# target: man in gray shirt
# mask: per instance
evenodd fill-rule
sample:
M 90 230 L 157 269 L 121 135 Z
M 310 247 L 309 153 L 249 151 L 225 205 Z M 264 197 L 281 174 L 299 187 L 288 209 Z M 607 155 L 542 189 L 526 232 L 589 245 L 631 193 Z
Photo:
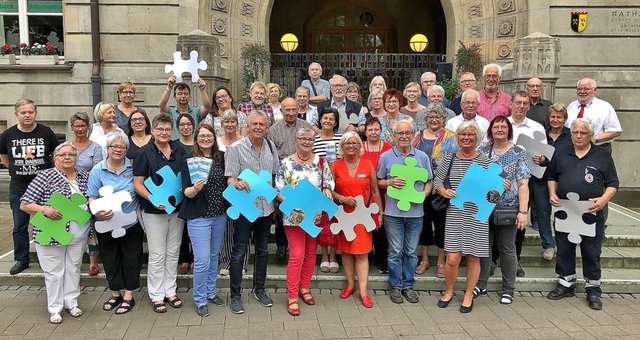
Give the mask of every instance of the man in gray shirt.
M 313 104 L 317 104 L 326 101 L 330 96 L 330 83 L 326 80 L 321 78 L 322 72 L 322 68 L 320 64 L 316 62 L 312 62 L 309 66 L 308 70 L 309 78 L 302 81 L 301 86 L 307 87 L 310 91 L 310 95 L 309 102 Z

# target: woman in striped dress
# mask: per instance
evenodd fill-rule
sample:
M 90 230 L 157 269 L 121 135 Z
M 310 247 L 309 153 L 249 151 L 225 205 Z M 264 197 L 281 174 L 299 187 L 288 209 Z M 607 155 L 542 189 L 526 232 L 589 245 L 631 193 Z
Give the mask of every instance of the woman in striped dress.
M 444 271 L 445 277 L 446 290 L 443 296 L 438 302 L 439 308 L 445 308 L 453 298 L 453 292 L 458 273 L 459 266 L 462 255 L 467 257 L 467 284 L 465 294 L 459 312 L 464 313 L 471 312 L 473 305 L 473 290 L 478 280 L 480 272 L 480 257 L 489 257 L 489 230 L 488 223 L 478 221 L 474 216 L 478 210 L 473 207 L 462 210 L 450 204 L 446 213 L 444 249 L 447 253 Z M 455 132 L 456 143 L 461 149 L 454 154 L 446 155 L 439 166 L 434 182 L 434 191 L 446 198 L 455 198 L 457 188 L 463 176 L 471 164 L 476 163 L 486 168 L 491 162 L 486 156 L 477 151 L 477 147 L 482 139 L 482 130 L 472 121 L 464 121 Z M 444 187 L 444 181 L 450 165 L 451 167 L 449 176 L 450 188 Z

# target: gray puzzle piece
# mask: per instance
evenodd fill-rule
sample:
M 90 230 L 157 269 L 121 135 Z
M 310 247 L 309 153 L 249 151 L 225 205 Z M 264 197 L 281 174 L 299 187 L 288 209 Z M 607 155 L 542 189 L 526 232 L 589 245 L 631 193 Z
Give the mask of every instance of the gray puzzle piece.
M 567 193 L 567 199 L 559 199 L 561 206 L 558 208 L 554 208 L 555 224 L 556 231 L 568 233 L 568 238 L 570 242 L 577 244 L 581 242 L 581 235 L 592 237 L 595 237 L 595 221 L 590 224 L 585 221 L 584 215 L 590 214 L 595 216 L 595 213 L 588 212 L 588 210 L 593 204 L 591 200 L 583 201 L 579 200 L 579 195 L 576 193 L 571 192 Z M 562 211 L 566 214 L 565 218 L 560 218 L 557 213 Z
M 343 204 L 339 206 L 338 211 L 335 216 L 338 221 L 330 225 L 331 232 L 336 235 L 341 231 L 343 232 L 346 240 L 349 241 L 353 241 L 356 236 L 354 229 L 356 225 L 361 224 L 365 227 L 366 230 L 370 232 L 376 229 L 376 224 L 371 215 L 379 212 L 379 206 L 375 203 L 371 203 L 369 207 L 366 207 L 363 196 L 361 195 L 355 197 L 357 203 L 355 209 L 350 213 L 345 213 Z
M 546 140 L 546 135 L 538 131 L 533 131 L 534 139 L 524 134 L 520 134 L 515 144 L 522 147 L 526 150 L 528 155 L 527 160 L 531 175 L 532 175 L 538 178 L 542 178 L 547 167 L 538 166 L 531 158 L 535 155 L 544 155 L 550 160 L 552 159 L 555 149 L 554 147 L 541 141 Z
M 349 117 L 348 118 L 346 113 L 339 112 L 339 122 L 338 133 L 342 133 L 346 132 L 348 125 L 353 124 L 357 125 L 359 121 L 358 113 L 351 113 Z

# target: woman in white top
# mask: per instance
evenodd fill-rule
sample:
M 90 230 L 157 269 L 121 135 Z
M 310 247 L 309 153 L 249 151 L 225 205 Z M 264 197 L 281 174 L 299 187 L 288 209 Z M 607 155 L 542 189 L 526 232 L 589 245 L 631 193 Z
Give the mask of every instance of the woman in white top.
M 101 146 L 103 159 L 106 159 L 107 154 L 106 145 L 107 137 L 118 132 L 123 133 L 125 132 L 116 125 L 115 105 L 111 103 L 99 102 L 94 109 L 94 116 L 96 123 L 93 124 L 89 139 Z

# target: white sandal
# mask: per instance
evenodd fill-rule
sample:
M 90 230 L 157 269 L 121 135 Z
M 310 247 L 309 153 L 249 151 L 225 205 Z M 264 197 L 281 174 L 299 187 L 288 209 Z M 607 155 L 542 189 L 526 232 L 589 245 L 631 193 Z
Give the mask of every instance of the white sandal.
M 340 266 L 339 265 L 337 262 L 330 262 L 329 267 L 329 271 L 332 273 L 338 273 L 339 271 Z
M 50 317 L 49 322 L 52 324 L 58 324 L 62 323 L 62 318 L 60 314 L 61 313 L 50 313 Z
M 326 273 L 330 271 L 330 262 L 326 261 L 322 262 L 321 261 L 320 267 L 320 271 L 324 273 Z
M 70 309 L 69 308 L 69 312 L 72 317 L 79 317 L 83 315 L 83 311 L 79 308 L 76 306 Z

